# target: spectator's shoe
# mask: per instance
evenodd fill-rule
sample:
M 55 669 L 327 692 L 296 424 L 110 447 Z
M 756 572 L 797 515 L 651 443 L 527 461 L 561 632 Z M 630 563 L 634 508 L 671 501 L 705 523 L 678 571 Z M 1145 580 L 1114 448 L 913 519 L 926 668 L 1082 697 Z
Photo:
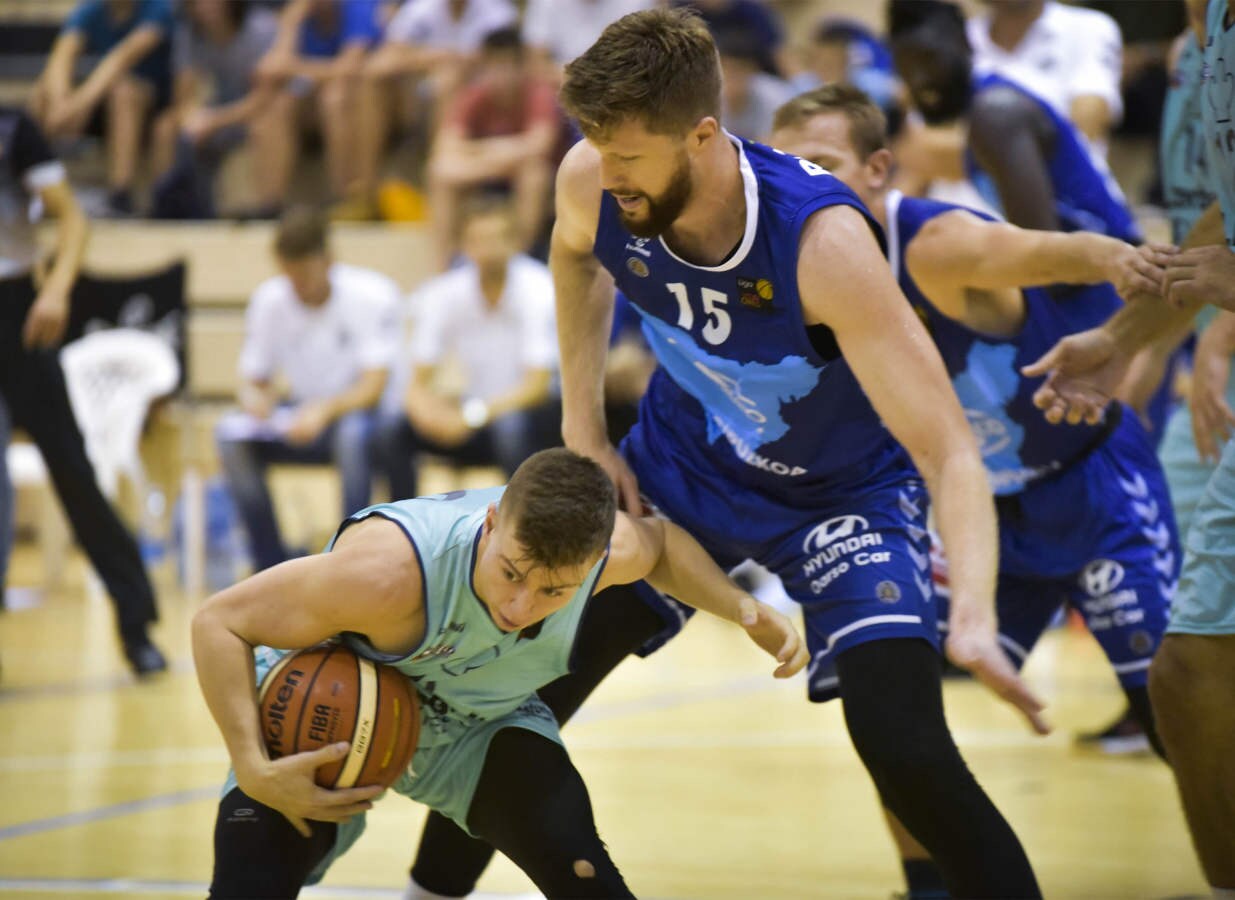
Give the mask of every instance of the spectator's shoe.
M 1125 710 L 1110 726 L 1099 732 L 1078 734 L 1074 740 L 1078 747 L 1093 749 L 1112 755 L 1120 755 L 1151 752 L 1151 746 L 1144 729 L 1129 708 Z
M 166 659 L 156 646 L 147 637 L 124 642 L 124 654 L 135 674 L 140 678 L 151 676 L 165 671 L 168 666 Z

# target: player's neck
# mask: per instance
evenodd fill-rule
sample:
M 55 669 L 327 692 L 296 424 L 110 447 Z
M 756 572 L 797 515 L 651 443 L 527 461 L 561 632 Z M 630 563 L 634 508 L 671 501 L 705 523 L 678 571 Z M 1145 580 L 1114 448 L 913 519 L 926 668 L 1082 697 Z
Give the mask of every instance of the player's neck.
M 870 213 L 886 234 L 888 230 L 887 199 L 890 188 L 882 188 L 866 196 L 860 196 Z
M 1012 52 L 1017 48 L 1031 27 L 1044 12 L 1045 3 L 1002 3 L 995 5 L 993 14 L 989 24 L 989 35 L 992 41 L 1006 52 Z
M 664 235 L 664 240 L 679 257 L 698 265 L 717 265 L 723 262 L 742 241 L 745 234 L 747 214 L 745 184 L 739 163 L 738 148 L 725 136 L 718 142 L 698 169 L 690 200 L 682 213 Z

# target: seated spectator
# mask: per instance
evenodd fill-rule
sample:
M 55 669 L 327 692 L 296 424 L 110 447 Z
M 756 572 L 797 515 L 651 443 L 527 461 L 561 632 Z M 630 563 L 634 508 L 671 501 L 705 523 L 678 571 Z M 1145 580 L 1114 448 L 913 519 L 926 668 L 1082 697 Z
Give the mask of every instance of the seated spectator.
M 291 0 L 282 11 L 276 42 L 258 66 L 259 77 L 292 94 L 301 106 L 314 102 L 325 151 L 330 192 L 334 200 L 349 197 L 356 177 L 360 127 L 360 95 L 366 56 L 381 37 L 384 12 L 389 4 L 380 0 Z M 288 172 L 292 170 L 299 147 L 299 135 L 295 130 L 285 136 Z M 298 118 L 285 127 L 297 128 Z
M 563 148 L 562 141 L 565 131 L 552 84 L 531 71 L 518 30 L 509 28 L 492 32 L 484 40 L 476 76 L 450 106 L 434 142 L 428 169 L 429 198 L 439 250 L 438 266 L 448 267 L 456 249 L 458 209 L 467 192 L 480 188 L 507 190 L 513 197 L 517 223 L 517 249 L 528 251 L 542 234 L 547 218 L 553 173 Z
M 607 25 L 630 13 L 652 8 L 657 5 L 657 0 L 528 0 L 524 16 L 522 36 L 532 55 L 532 60 L 540 73 L 557 81 L 565 64 L 583 53 L 596 40 Z
M 437 111 L 463 83 L 487 34 L 517 24 L 519 11 L 510 0 L 405 0 L 386 28 L 383 41 L 366 62 L 364 87 L 361 99 L 361 129 L 354 196 L 374 211 L 373 197 L 377 186 L 380 161 L 392 125 L 411 115 L 427 125 L 435 120 Z
M 150 117 L 167 107 L 171 96 L 170 37 L 173 19 L 170 0 L 84 0 L 72 10 L 56 40 L 43 71 L 34 88 L 31 104 L 33 114 L 49 137 L 77 137 L 89 130 L 106 135 L 109 208 L 119 215 L 133 212 L 133 188 L 144 132 Z M 74 85 L 75 70 L 82 55 L 98 56 L 98 62 L 80 84 Z
M 794 96 L 796 92 L 788 82 L 762 71 L 761 64 L 765 50 L 749 32 L 724 31 L 715 35 L 723 76 L 722 85 L 723 121 L 726 129 L 735 135 L 757 141 L 766 141 L 771 132 L 775 110 Z
M 168 183 L 167 177 L 180 163 L 200 172 L 207 196 L 200 198 L 203 216 L 211 215 L 210 185 L 226 154 L 247 141 L 254 165 L 252 193 L 257 214 L 270 215 L 283 206 L 290 177 L 287 149 L 282 145 L 291 133 L 294 107 L 287 94 L 260 87 L 253 81 L 257 65 L 273 44 L 279 23 L 273 11 L 235 0 L 184 0 L 173 40 L 174 105 L 159 118 L 154 129 L 154 170 L 160 181 L 156 182 L 155 215 L 161 218 L 159 187 Z
M 384 417 L 377 443 L 394 500 L 418 496 L 416 453 L 423 451 L 439 454 L 469 465 L 500 465 L 508 475 L 532 452 L 556 445 L 561 411 L 551 387 L 557 362 L 552 279 L 545 264 L 517 253 L 516 229 L 510 205 L 487 197 L 468 209 L 463 230 L 465 264 L 424 284 L 412 296 L 413 331 L 409 355 L 412 370 L 400 410 Z M 443 365 L 453 358 L 461 367 L 461 391 L 448 391 L 438 383 Z
M 268 463 L 335 463 L 342 477 L 342 515 L 368 505 L 371 485 L 370 444 L 376 408 L 399 342 L 398 288 L 390 278 L 370 270 L 334 262 L 329 251 L 325 218 L 312 210 L 296 208 L 283 215 L 273 249 L 282 274 L 263 282 L 253 294 L 246 316 L 246 337 L 239 363 L 242 386 L 239 393 L 240 411 L 223 417 L 215 434 L 223 472 L 249 537 L 256 569 L 264 569 L 289 558 L 279 533 L 264 471 Z M 276 376 L 287 383 L 286 400 L 275 389 Z

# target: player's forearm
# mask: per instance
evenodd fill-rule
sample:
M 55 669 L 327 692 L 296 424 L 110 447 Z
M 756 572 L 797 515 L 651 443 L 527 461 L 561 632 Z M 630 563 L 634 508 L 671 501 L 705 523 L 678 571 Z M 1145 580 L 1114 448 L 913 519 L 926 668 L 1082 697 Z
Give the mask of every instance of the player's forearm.
M 89 233 L 89 222 L 71 193 L 71 189 L 66 183 L 43 192 L 44 200 L 50 214 L 57 218 L 55 261 L 45 283 L 48 287 L 61 289 L 67 292 L 76 280 L 84 255 Z
M 352 386 L 323 402 L 331 422 L 352 411 L 368 409 L 375 407 L 382 395 L 387 381 L 388 373 L 386 369 L 370 369 L 362 372 L 360 377 Z
M 953 623 L 993 622 L 995 618 L 994 599 L 998 555 L 997 522 L 987 474 L 976 448 L 957 449 L 947 454 L 935 472 L 922 471 L 935 509 L 935 520 L 947 554 L 952 595 L 950 618 Z
M 508 413 L 528 409 L 545 401 L 549 396 L 552 375 L 548 369 L 536 369 L 529 372 L 519 384 L 510 391 L 496 396 L 487 402 L 490 418 L 497 418 Z
M 646 580 L 659 590 L 697 609 L 734 623 L 740 624 L 740 603 L 746 595 L 717 565 L 695 539 L 677 525 L 662 520 L 664 540 L 661 556 Z
M 1187 329 L 1188 324 L 1195 318 L 1200 306 L 1189 306 L 1181 309 L 1164 302 L 1139 302 L 1126 305 L 1119 309 L 1102 327 L 1111 336 L 1120 352 L 1130 356 L 1135 354 L 1152 342 Z
M 1073 99 L 1070 108 L 1070 119 L 1090 142 L 1102 143 L 1108 139 L 1112 121 L 1111 109 L 1105 98 L 1095 95 L 1080 95 Z
M 1196 247 L 1223 244 L 1226 240 L 1220 204 L 1215 200 L 1196 221 L 1181 243 L 1181 249 L 1187 249 Z
M 613 308 L 612 288 L 603 276 L 598 278 L 600 266 L 592 255 L 579 255 L 564 246 L 555 238 L 550 260 L 556 299 L 556 319 L 560 351 L 563 413 L 562 434 L 566 445 L 575 449 L 585 449 L 607 442 L 603 393 L 605 361 Z
M 96 66 L 78 89 L 85 103 L 90 106 L 97 104 L 114 84 L 155 48 L 162 39 L 161 31 L 147 27 L 133 33 L 104 57 Z
M 238 779 L 243 781 L 248 773 L 267 759 L 260 731 L 255 684 L 256 679 L 251 646 L 225 626 L 209 603 L 194 616 L 191 629 L 192 647 L 197 675 L 204 699 L 222 735 Z

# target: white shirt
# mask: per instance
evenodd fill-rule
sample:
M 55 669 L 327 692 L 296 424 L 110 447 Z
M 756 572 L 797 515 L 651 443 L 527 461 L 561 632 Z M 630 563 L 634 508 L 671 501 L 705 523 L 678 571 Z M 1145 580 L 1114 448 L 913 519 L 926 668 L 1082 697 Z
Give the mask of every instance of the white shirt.
M 450 14 L 449 0 L 405 0 L 391 19 L 385 31 L 385 40 L 394 42 L 428 46 L 463 53 L 471 53 L 479 49 L 485 37 L 493 31 L 517 24 L 518 12 L 511 0 L 467 0 L 461 17 L 456 21 Z
M 967 34 L 974 53 L 975 71 L 979 74 L 994 72 L 1016 81 L 1039 95 L 1065 116 L 1069 115 L 1072 102 L 1077 96 L 1096 95 L 1105 100 L 1115 121 L 1122 116 L 1122 100 L 1120 90 L 1122 39 L 1118 26 L 1111 17 L 1098 11 L 1066 5 L 1049 0 L 1042 13 L 1011 52 L 1005 51 L 990 39 L 990 14 L 970 18 L 967 23 Z
M 409 357 L 413 366 L 438 365 L 451 355 L 458 360 L 463 370 L 466 395 L 487 401 L 516 387 L 530 369 L 557 369 L 557 353 L 553 285 L 547 266 L 529 257 L 516 255 L 509 263 L 505 288 L 496 306 L 490 307 L 482 293 L 477 268 L 471 265 L 454 269 L 423 284 L 408 298 L 414 320 Z
M 300 301 L 286 276 L 277 276 L 264 281 L 253 294 L 246 313 L 246 336 L 239 362 L 240 377 L 258 382 L 282 375 L 287 382 L 294 402 L 330 398 L 351 387 L 365 370 L 389 368 L 397 354 L 401 332 L 398 285 L 391 279 L 372 270 L 335 262 L 329 269 L 330 295 L 322 307 L 309 307 Z
M 554 60 L 561 64 L 569 62 L 582 54 L 593 44 L 607 25 L 629 13 L 654 8 L 657 0 L 528 0 L 523 25 L 523 39 L 527 45 L 547 50 Z

